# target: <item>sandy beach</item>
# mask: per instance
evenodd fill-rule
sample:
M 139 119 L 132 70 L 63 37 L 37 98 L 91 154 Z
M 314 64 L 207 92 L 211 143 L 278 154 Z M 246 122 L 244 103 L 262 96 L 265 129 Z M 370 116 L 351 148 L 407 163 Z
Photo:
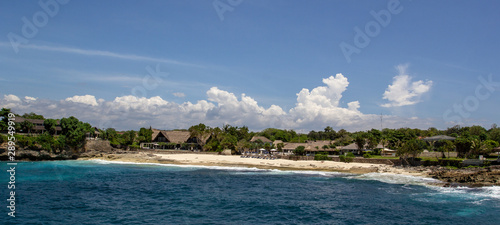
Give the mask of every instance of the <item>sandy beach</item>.
M 135 154 L 108 154 L 97 157 L 92 157 L 89 159 L 97 159 L 113 161 L 136 162 L 161 163 L 166 164 L 200 165 L 211 166 L 246 167 L 267 168 L 271 169 L 292 170 L 314 170 L 353 173 L 360 174 L 377 172 L 380 173 L 387 173 L 408 175 L 417 176 L 428 176 L 427 171 L 421 171 L 404 169 L 382 164 L 356 163 L 350 163 L 327 161 L 297 161 L 281 159 L 270 160 L 268 159 L 242 158 L 239 156 L 214 155 L 208 154 L 173 154 L 147 153 L 142 152 Z

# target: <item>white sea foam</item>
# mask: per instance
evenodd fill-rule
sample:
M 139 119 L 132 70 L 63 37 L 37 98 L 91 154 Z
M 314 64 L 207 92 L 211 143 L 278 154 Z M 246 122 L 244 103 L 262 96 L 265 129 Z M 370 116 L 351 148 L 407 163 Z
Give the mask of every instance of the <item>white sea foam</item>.
M 404 184 L 421 185 L 425 185 L 431 183 L 440 183 L 441 181 L 432 178 L 420 177 L 415 176 L 398 174 L 382 173 L 366 173 L 368 174 L 364 174 L 356 176 L 351 176 L 347 178 L 353 179 L 370 180 L 374 180 L 386 183 L 395 184 Z
M 500 186 L 490 186 L 486 187 L 475 188 L 463 187 L 429 187 L 443 194 L 450 195 L 463 198 L 468 198 L 475 201 L 474 203 L 480 204 L 482 201 L 490 199 L 500 200 Z
M 336 172 L 316 171 L 299 170 L 301 171 L 291 170 L 267 169 L 258 168 L 254 167 L 245 167 L 223 166 L 217 166 L 195 165 L 168 164 L 158 163 L 150 163 L 136 162 L 114 161 L 109 161 L 97 159 L 92 160 L 88 160 L 100 164 L 108 164 L 143 165 L 148 165 L 157 166 L 172 167 L 192 169 L 210 169 L 217 170 L 234 171 L 234 174 L 244 174 L 248 175 L 255 174 L 261 174 L 265 173 L 269 175 L 274 174 L 284 175 L 287 174 L 301 174 L 308 175 L 331 176 L 337 176 L 345 173 Z M 255 173 L 249 173 L 253 171 Z
M 174 167 L 180 168 L 207 169 L 222 170 L 243 171 L 269 171 L 269 169 L 263 169 L 252 167 L 254 168 L 246 167 L 242 167 L 216 166 L 194 165 L 185 165 L 175 164 L 153 163 L 136 162 L 116 161 L 109 161 L 97 159 L 93 160 L 88 160 L 95 162 L 99 164 L 114 164 L 135 165 L 149 165 L 153 166 Z

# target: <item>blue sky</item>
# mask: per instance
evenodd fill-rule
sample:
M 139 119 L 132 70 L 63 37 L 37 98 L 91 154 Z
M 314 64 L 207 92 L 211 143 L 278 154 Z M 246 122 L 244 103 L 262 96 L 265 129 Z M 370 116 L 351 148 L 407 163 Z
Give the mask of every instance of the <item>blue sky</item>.
M 481 125 L 488 128 L 494 123 L 500 124 L 498 116 L 500 91 L 499 52 L 500 3 L 496 1 L 411 1 L 407 0 L 353 1 L 250 1 L 202 0 L 194 1 L 40 1 L 48 3 L 48 10 L 36 1 L 0 1 L 0 67 L 0 107 L 11 107 L 17 113 L 36 112 L 56 119 L 73 115 L 100 128 L 137 129 L 142 126 L 164 129 L 184 128 L 202 122 L 212 126 L 220 126 L 226 123 L 239 126 L 246 125 L 254 130 L 275 127 L 305 131 L 331 126 L 335 129 L 362 130 L 380 127 L 380 114 L 384 115 L 384 127 L 446 128 L 455 125 Z M 357 52 L 346 56 L 341 49 L 342 43 L 356 48 Z M 29 29 L 30 24 L 36 28 L 36 32 Z M 379 20 L 371 14 L 380 15 Z

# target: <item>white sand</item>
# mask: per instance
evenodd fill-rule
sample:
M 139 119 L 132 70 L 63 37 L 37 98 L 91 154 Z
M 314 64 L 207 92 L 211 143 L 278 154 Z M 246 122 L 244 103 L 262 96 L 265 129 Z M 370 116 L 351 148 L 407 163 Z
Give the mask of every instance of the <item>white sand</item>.
M 382 172 L 386 173 L 403 174 L 417 176 L 424 176 L 425 174 L 392 167 L 392 166 L 380 164 L 356 163 L 350 163 L 327 161 L 297 161 L 281 159 L 270 160 L 266 159 L 242 158 L 238 156 L 212 155 L 208 154 L 153 154 L 156 156 L 160 157 L 160 161 L 164 160 L 172 162 L 184 164 L 201 165 L 233 166 L 268 167 L 283 169 L 317 170 L 333 171 L 357 173 Z

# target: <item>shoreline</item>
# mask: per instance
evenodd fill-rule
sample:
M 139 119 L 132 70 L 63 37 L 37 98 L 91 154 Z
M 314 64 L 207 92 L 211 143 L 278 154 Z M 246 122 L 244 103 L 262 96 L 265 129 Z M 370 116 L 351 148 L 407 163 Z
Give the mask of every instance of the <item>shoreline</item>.
M 334 172 L 356 174 L 361 174 L 376 173 L 383 174 L 402 175 L 423 178 L 430 178 L 439 182 L 429 182 L 429 185 L 445 187 L 469 187 L 500 186 L 500 168 L 470 168 L 457 170 L 453 170 L 442 167 L 396 167 L 384 164 L 356 163 L 349 163 L 330 161 L 297 161 L 280 159 L 270 160 L 266 159 L 242 158 L 240 156 L 226 155 L 198 154 L 173 154 L 157 153 L 137 152 L 135 153 L 123 153 L 113 154 L 108 153 L 92 154 L 80 158 L 77 160 L 97 160 L 138 163 L 170 164 L 174 165 L 199 166 L 238 167 L 244 168 L 275 169 L 285 171 L 311 171 Z
M 329 161 L 298 161 L 279 159 L 271 160 L 265 159 L 243 158 L 239 156 L 213 155 L 197 154 L 172 154 L 150 153 L 141 152 L 136 154 L 103 154 L 100 156 L 95 156 L 84 158 L 79 158 L 79 160 L 91 160 L 96 159 L 108 161 L 117 161 L 137 163 L 151 163 L 166 164 L 189 165 L 212 166 L 237 167 L 268 169 L 289 170 L 314 171 L 335 172 L 358 174 L 377 173 L 384 173 L 406 175 L 430 178 L 429 174 L 430 170 L 416 170 L 412 168 L 398 168 L 383 164 L 355 163 L 349 163 Z

